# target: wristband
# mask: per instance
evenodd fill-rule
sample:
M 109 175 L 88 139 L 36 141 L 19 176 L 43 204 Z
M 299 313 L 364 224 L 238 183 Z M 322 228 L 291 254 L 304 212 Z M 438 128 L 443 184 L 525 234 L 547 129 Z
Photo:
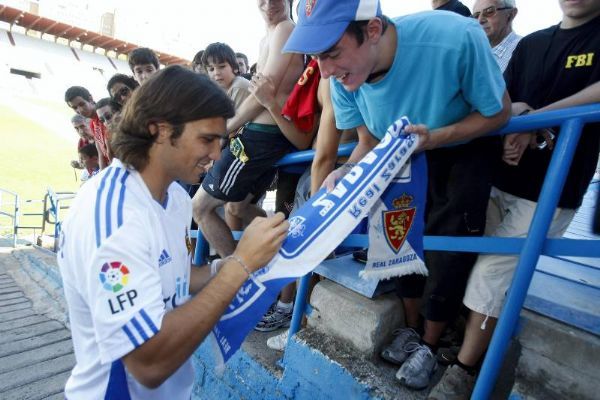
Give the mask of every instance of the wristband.
M 250 271 L 244 262 L 237 256 L 232 254 L 232 255 L 227 256 L 224 260 L 225 261 L 229 259 L 233 259 L 234 260 L 241 265 L 245 272 L 247 273 L 249 279 L 251 275 L 251 273 Z

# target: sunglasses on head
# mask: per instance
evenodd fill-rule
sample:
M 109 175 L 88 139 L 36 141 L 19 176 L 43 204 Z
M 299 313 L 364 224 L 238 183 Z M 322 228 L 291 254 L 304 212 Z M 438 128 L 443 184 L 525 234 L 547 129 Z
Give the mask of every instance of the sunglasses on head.
M 491 6 L 486 8 L 479 12 L 479 11 L 473 13 L 472 16 L 474 19 L 478 19 L 482 15 L 486 18 L 490 18 L 494 16 L 497 12 L 503 10 L 511 9 L 514 7 L 501 7 Z

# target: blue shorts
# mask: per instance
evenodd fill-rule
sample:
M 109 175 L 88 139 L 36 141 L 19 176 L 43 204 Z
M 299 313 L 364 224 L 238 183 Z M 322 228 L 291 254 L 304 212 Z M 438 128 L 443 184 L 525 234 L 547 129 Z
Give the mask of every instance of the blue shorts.
M 250 194 L 257 198 L 263 195 L 274 180 L 276 173 L 275 163 L 285 155 L 294 150 L 293 145 L 286 139 L 277 126 L 253 123 L 248 123 L 239 135 L 229 141 L 229 146 L 223 149 L 220 159 L 216 161 L 207 174 L 201 186 L 213 197 L 229 202 L 236 202 L 243 201 Z

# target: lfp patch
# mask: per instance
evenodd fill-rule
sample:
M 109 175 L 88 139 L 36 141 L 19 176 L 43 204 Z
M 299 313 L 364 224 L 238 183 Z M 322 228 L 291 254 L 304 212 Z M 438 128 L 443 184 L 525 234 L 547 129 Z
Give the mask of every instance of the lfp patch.
M 129 271 L 127 267 L 120 262 L 116 261 L 115 262 L 105 263 L 102 267 L 99 276 L 100 281 L 105 289 L 114 293 L 115 293 L 121 290 L 127 285 L 129 277 Z

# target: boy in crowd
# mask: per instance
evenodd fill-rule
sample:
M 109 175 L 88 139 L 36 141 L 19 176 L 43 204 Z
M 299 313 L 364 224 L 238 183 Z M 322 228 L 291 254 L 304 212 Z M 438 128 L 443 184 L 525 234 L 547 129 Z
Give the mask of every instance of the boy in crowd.
M 128 63 L 135 79 L 140 85 L 159 70 L 159 60 L 155 53 L 150 48 L 136 48 L 129 54 Z
M 96 146 L 93 144 L 89 144 L 80 148 L 78 152 L 79 154 L 80 161 L 83 167 L 83 170 L 81 176 L 81 180 L 82 184 L 84 183 L 99 172 L 98 154 Z
M 523 115 L 592 103 L 600 102 L 600 64 L 597 59 L 600 46 L 600 0 L 587 0 L 579 2 L 558 0 L 564 15 L 560 24 L 531 34 L 523 38 L 515 50 L 505 73 L 507 87 L 513 102 L 513 115 Z M 431 399 L 467 399 L 471 397 L 478 365 L 489 344 L 519 257 L 489 254 L 479 256 L 469 279 L 463 302 L 470 310 L 463 342 L 455 364 L 447 369 L 439 384 L 432 390 Z M 536 138 L 541 132 L 513 133 L 505 138 L 503 160 L 496 174 L 488 209 L 486 233 L 492 236 L 511 237 L 526 237 L 534 213 L 550 160 L 553 154 L 549 145 L 542 149 L 537 148 Z M 548 237 L 562 237 L 580 205 L 597 166 L 600 144 L 599 123 L 584 126 L 560 199 L 548 231 Z M 546 136 L 542 140 L 551 140 Z
M 264 216 L 266 212 L 252 202 L 261 197 L 273 181 L 276 171 L 274 165 L 282 156 L 293 150 L 293 146 L 277 126 L 270 115 L 253 96 L 248 96 L 236 111 L 235 116 L 227 121 L 227 132 L 233 132 L 241 128 L 238 134 L 223 151 L 221 157 L 208 172 L 200 188 L 194 198 L 194 216 L 207 240 L 223 258 L 233 252 L 235 245 L 231 230 L 222 218 L 216 212 L 217 208 L 228 202 L 229 212 L 246 224 L 258 216 Z M 298 55 L 285 55 L 281 53 L 283 44 L 291 32 L 294 25 L 290 18 L 291 0 L 281 0 L 271 1 L 259 0 L 258 7 L 266 24 L 266 36 L 261 42 L 258 65 L 261 73 L 271 79 L 276 89 L 276 99 L 283 102 L 287 98 L 303 68 L 302 57 Z
M 249 62 L 247 57 L 244 53 L 238 52 L 237 51 L 236 56 L 236 57 L 239 69 L 239 74 L 247 79 L 250 79 L 250 67 Z
M 96 103 L 96 112 L 98 119 L 105 127 L 109 127 L 115 115 L 121 111 L 122 106 L 111 98 L 103 98 Z
M 191 67 L 194 72 L 199 73 L 206 74 L 207 72 L 202 63 L 202 57 L 204 53 L 204 50 L 201 50 L 197 52 L 192 61 Z
M 130 98 L 133 92 L 139 85 L 135 79 L 129 76 L 122 74 L 118 73 L 113 75 L 108 82 L 107 87 L 108 92 L 111 98 L 122 106 L 124 106 L 129 98 Z
M 108 138 L 108 132 L 105 126 L 100 121 L 96 113 L 96 105 L 90 93 L 86 88 L 79 86 L 71 86 L 65 93 L 64 99 L 68 106 L 78 114 L 90 120 L 90 129 L 99 154 L 103 155 L 99 159 L 100 169 L 104 169 L 109 163 L 111 159 Z
M 207 78 L 179 66 L 170 66 L 139 88 L 130 100 L 113 142 L 116 157 L 111 166 L 89 182 L 79 191 L 61 231 L 58 261 L 63 281 L 77 363 L 66 384 L 65 397 L 72 400 L 102 398 L 142 400 L 149 399 L 191 399 L 195 375 L 190 357 L 211 331 L 243 284 L 275 255 L 287 234 L 289 225 L 280 214 L 267 218 L 258 218 L 247 228 L 231 256 L 212 267 L 192 268 L 189 223 L 191 216 L 190 198 L 174 180 L 196 183 L 202 163 L 219 158 L 221 141 L 227 136 L 225 122 L 234 112 L 232 103 L 218 86 Z
M 419 151 L 427 150 L 429 184 L 426 217 L 426 234 L 433 235 L 479 236 L 483 234 L 492 168 L 491 161 L 499 144 L 498 138 L 478 138 L 502 126 L 510 116 L 510 102 L 500 70 L 490 51 L 488 40 L 477 21 L 451 13 L 432 11 L 391 19 L 383 16 L 378 0 L 361 0 L 350 5 L 333 0 L 320 0 L 316 2 L 308 1 L 300 10 L 298 23 L 283 50 L 313 55 L 318 60 L 322 77 L 331 79 L 331 90 L 337 128 L 358 130 L 359 142 L 345 165 L 331 173 L 323 183 L 329 188 L 382 139 L 388 126 L 402 116 L 407 115 L 413 123 L 406 131 L 419 135 Z M 454 319 L 459 309 L 469 272 L 477 257 L 469 254 L 452 252 L 429 252 L 425 255 L 430 277 L 412 274 L 397 278 L 397 291 L 403 302 L 407 327 L 399 330 L 396 339 L 381 354 L 388 361 L 401 365 L 395 377 L 403 384 L 412 388 L 426 388 L 436 365 L 435 355 L 439 339 L 448 322 Z M 426 302 L 425 322 L 420 320 L 421 298 Z
M 217 83 L 222 88 L 226 91 L 228 96 L 233 100 L 236 110 L 246 98 L 250 94 L 248 90 L 250 83 L 248 80 L 240 76 L 240 71 L 235 54 L 231 47 L 224 43 L 217 42 L 207 46 L 202 55 L 202 64 L 209 77 Z

